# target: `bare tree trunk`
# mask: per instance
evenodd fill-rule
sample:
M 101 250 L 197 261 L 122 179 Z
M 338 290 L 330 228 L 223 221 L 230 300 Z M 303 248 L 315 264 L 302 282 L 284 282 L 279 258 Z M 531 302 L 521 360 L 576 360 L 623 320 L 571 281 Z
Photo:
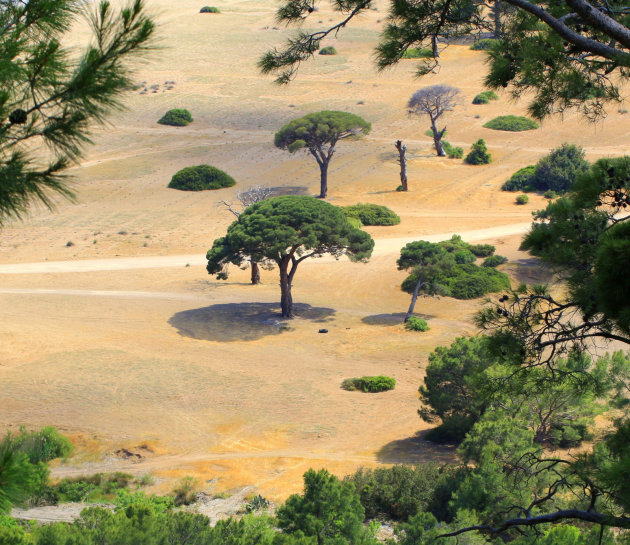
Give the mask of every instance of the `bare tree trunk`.
M 327 176 L 328 162 L 319 162 L 320 170 L 320 193 L 319 198 L 327 198 Z
M 434 58 L 439 58 L 440 56 L 437 39 L 437 36 L 433 35 L 435 36 L 432 36 L 432 53 Z M 495 0 L 498 1 L 500 0 Z
M 395 146 L 399 153 L 400 172 L 400 176 L 402 188 L 403 191 L 408 191 L 407 167 L 406 160 L 407 162 L 406 155 L 407 146 L 403 144 L 401 140 L 396 140 Z
M 494 30 L 493 37 L 497 39 L 501 38 L 503 33 L 502 28 L 501 16 L 502 12 L 502 5 L 501 0 L 495 0 L 493 6 L 492 11 L 494 26 Z
M 282 317 L 287 318 L 292 318 L 293 314 L 291 288 L 291 280 L 288 273 L 288 261 L 280 262 L 280 275 L 281 297 L 281 305 Z
M 251 262 L 251 282 L 254 286 L 255 285 L 260 283 L 260 272 L 258 263 L 252 259 Z
M 435 149 L 438 156 L 446 156 L 443 147 L 441 140 L 446 130 L 446 126 L 442 131 L 438 131 L 435 119 L 431 118 L 431 122 L 434 142 Z
M 423 278 L 419 278 L 414 288 L 409 308 L 404 320 L 405 324 L 413 314 L 414 310 L 418 297 L 420 288 L 423 286 L 424 282 Z

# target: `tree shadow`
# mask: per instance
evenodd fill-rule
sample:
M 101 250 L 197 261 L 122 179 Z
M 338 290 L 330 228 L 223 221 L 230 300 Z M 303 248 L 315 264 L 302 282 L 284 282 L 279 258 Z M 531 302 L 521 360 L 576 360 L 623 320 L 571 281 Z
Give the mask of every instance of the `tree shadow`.
M 222 342 L 251 341 L 267 336 L 280 334 L 284 331 L 290 330 L 291 321 L 282 319 L 278 303 L 230 303 L 213 305 L 206 307 L 179 312 L 173 315 L 168 321 L 170 325 L 176 328 L 181 336 L 202 340 Z M 294 304 L 294 311 L 297 319 L 307 320 L 317 323 L 325 323 L 331 321 L 335 313 L 334 309 L 322 307 L 315 307 L 302 303 Z
M 399 313 L 388 313 L 366 316 L 361 319 L 362 322 L 369 325 L 384 326 L 388 326 L 402 324 L 406 315 L 403 311 Z M 434 318 L 433 315 L 414 313 L 414 316 L 427 320 Z
M 524 258 L 509 262 L 508 264 L 510 267 L 512 274 L 517 282 L 529 284 L 538 283 L 549 283 L 553 281 L 553 271 L 549 268 L 543 265 L 538 258 L 532 257 L 530 258 Z
M 276 186 L 270 188 L 273 196 L 290 195 L 310 195 L 308 187 L 304 186 L 290 186 Z
M 377 458 L 379 462 L 393 464 L 418 464 L 430 462 L 447 463 L 457 463 L 456 448 L 454 445 L 443 445 L 430 442 L 425 439 L 428 430 L 417 431 L 414 436 L 402 439 L 392 441 L 383 446 L 377 453 Z

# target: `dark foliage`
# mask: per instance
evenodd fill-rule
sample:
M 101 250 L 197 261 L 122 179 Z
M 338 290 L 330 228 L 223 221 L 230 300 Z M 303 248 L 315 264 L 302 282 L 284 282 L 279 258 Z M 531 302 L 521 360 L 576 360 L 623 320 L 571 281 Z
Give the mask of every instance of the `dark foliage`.
M 167 187 L 187 191 L 191 191 L 214 190 L 234 186 L 236 182 L 233 178 L 223 171 L 212 166 L 208 165 L 197 165 L 199 166 L 187 167 L 177 172 L 172 178 Z

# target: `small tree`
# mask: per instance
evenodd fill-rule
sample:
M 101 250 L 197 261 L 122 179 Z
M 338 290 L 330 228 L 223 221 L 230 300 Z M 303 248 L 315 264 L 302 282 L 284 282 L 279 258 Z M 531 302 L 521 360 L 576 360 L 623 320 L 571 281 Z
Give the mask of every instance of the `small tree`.
M 440 131 L 437 127 L 437 120 L 448 111 L 452 111 L 456 103 L 456 98 L 459 93 L 459 89 L 446 85 L 433 85 L 416 91 L 409 100 L 407 105 L 410 114 L 421 116 L 428 115 L 430 120 L 435 149 L 438 156 L 446 156 L 441 140 L 446 130 L 446 126 Z
M 246 190 L 237 192 L 235 195 L 236 200 L 240 203 L 241 210 L 238 210 L 233 202 L 228 203 L 224 200 L 218 202 L 226 207 L 226 209 L 238 218 L 243 210 L 256 203 L 271 197 L 273 195 L 273 191 L 270 187 L 257 184 Z M 258 263 L 252 258 L 250 258 L 251 272 L 251 283 L 255 285 L 260 283 L 260 269 Z M 226 271 L 222 271 L 226 274 Z
M 468 154 L 464 160 L 467 164 L 476 165 L 488 164 L 492 161 L 491 156 L 483 139 L 479 139 L 479 140 L 471 145 L 471 150 Z
M 395 146 L 399 154 L 400 173 L 401 185 L 401 191 L 408 191 L 407 166 L 407 159 L 406 155 L 407 147 L 401 140 L 396 140 Z
M 243 211 L 229 228 L 225 236 L 217 239 L 207 254 L 207 269 L 210 274 L 217 274 L 217 278 L 227 278 L 224 268 L 229 262 L 238 265 L 249 258 L 259 262 L 274 262 L 278 265 L 280 276 L 282 317 L 293 318 L 292 283 L 299 264 L 307 258 L 329 254 L 337 258 L 346 254 L 352 261 L 366 261 L 371 254 L 374 244 L 370 235 L 351 225 L 340 208 L 308 196 L 281 196 L 268 199 L 254 204 Z
M 371 129 L 371 124 L 360 117 L 350 113 L 338 111 L 323 111 L 312 113 L 293 120 L 281 128 L 275 135 L 274 140 L 275 146 L 293 153 L 306 147 L 316 160 L 320 168 L 320 193 L 319 198 L 326 198 L 328 185 L 327 186 L 328 167 L 338 141 L 347 138 L 357 138 L 363 134 L 368 134 Z

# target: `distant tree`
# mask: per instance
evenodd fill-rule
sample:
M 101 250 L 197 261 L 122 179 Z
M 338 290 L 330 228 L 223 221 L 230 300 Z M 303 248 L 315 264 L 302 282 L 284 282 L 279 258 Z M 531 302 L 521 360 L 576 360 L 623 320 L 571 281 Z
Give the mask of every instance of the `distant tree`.
M 294 494 L 277 510 L 278 525 L 285 532 L 290 534 L 300 532 L 304 535 L 315 537 L 318 545 L 340 545 L 360 543 L 365 531 L 362 524 L 365 512 L 354 486 L 351 482 L 341 482 L 334 476 L 324 469 L 317 471 L 311 469 L 304 474 L 304 491 L 302 495 Z
M 438 156 L 446 156 L 442 143 L 442 138 L 446 130 L 446 126 L 440 131 L 437 127 L 437 120 L 447 112 L 452 111 L 456 103 L 456 98 L 460 90 L 450 86 L 440 84 L 426 87 L 415 92 L 409 100 L 407 106 L 411 114 L 419 116 L 427 115 L 430 120 L 435 149 Z
M 77 16 L 87 8 L 81 0 L 2 0 L 0 7 L 0 226 L 9 218 L 21 218 L 32 203 L 38 201 L 52 209 L 51 191 L 72 199 L 73 195 L 61 172 L 82 156 L 84 145 L 89 142 L 90 124 L 102 124 L 107 114 L 121 107 L 120 97 L 131 85 L 129 62 L 150 47 L 154 25 L 144 12 L 144 0 L 134 0 L 117 14 L 109 2 L 102 1 L 89 16 L 92 34 L 91 45 L 78 52 L 62 45 Z
M 274 142 L 276 147 L 287 150 L 291 153 L 306 147 L 316 160 L 320 168 L 320 198 L 326 198 L 328 186 L 328 167 L 335 151 L 335 147 L 339 140 L 350 138 L 357 138 L 363 134 L 368 134 L 371 129 L 371 124 L 360 117 L 350 113 L 338 111 L 323 111 L 312 113 L 293 120 L 281 128 L 275 135 Z
M 280 276 L 282 317 L 289 318 L 293 317 L 292 283 L 299 264 L 307 258 L 329 254 L 337 258 L 346 254 L 352 261 L 366 261 L 371 254 L 374 244 L 369 234 L 354 227 L 349 223 L 341 209 L 323 201 L 308 196 L 281 196 L 267 199 L 252 205 L 239 214 L 237 221 L 230 225 L 225 236 L 217 239 L 207 254 L 207 269 L 210 274 L 216 274 L 220 278 L 226 278 L 223 267 L 229 263 L 239 265 L 250 258 L 257 262 L 276 263 L 279 269 Z
M 407 159 L 406 155 L 407 147 L 401 140 L 396 140 L 395 146 L 399 154 L 400 176 L 401 183 L 400 188 L 401 191 L 408 191 L 407 166 Z
M 240 205 L 240 209 L 232 202 L 228 202 L 224 200 L 218 202 L 223 205 L 226 209 L 238 218 L 241 212 L 248 207 L 256 203 L 271 197 L 273 194 L 273 189 L 267 186 L 257 184 L 246 190 L 240 191 L 235 194 L 236 199 Z M 260 283 L 260 269 L 258 263 L 250 257 L 251 273 L 251 283 L 255 285 Z

